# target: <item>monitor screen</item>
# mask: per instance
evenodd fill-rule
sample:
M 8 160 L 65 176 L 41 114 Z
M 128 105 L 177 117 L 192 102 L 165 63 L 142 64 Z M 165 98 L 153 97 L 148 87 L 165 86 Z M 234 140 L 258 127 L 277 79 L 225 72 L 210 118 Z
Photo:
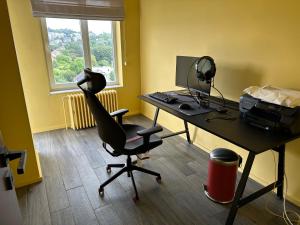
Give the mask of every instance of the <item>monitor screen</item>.
M 210 95 L 211 84 L 208 82 L 199 80 L 196 75 L 196 71 L 195 66 L 196 62 L 199 58 L 200 57 L 179 56 L 177 56 L 176 61 L 176 86 L 187 88 L 188 88 L 189 85 L 190 90 L 199 92 L 202 94 L 206 95 Z

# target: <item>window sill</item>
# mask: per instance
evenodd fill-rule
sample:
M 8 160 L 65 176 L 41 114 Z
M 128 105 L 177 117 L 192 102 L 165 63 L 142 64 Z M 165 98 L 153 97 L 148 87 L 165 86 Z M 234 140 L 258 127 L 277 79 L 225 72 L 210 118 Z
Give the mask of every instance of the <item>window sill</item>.
M 49 95 L 51 95 L 63 94 L 70 93 L 78 92 L 82 91 L 78 88 L 74 89 L 70 89 L 60 90 L 51 90 L 49 93 Z
M 80 92 L 82 91 L 78 88 L 74 88 L 74 89 L 57 90 L 51 90 L 49 93 L 49 95 L 53 95 L 64 94 L 71 93 Z M 114 89 L 121 88 L 124 86 L 122 85 L 114 85 L 110 86 L 105 87 L 105 89 L 103 90 L 110 89 Z

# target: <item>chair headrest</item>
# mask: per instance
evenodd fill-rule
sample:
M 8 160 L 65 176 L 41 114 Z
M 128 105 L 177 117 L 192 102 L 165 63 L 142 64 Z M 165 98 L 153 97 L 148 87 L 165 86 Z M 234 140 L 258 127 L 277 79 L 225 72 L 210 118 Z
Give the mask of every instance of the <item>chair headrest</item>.
M 87 83 L 87 91 L 88 91 L 93 94 L 95 94 L 99 92 L 105 88 L 106 84 L 106 80 L 103 74 L 95 72 L 93 72 L 90 68 L 86 68 L 85 70 L 84 68 L 84 79 L 80 80 L 77 84 L 79 88 L 84 89 L 80 86 L 84 83 Z

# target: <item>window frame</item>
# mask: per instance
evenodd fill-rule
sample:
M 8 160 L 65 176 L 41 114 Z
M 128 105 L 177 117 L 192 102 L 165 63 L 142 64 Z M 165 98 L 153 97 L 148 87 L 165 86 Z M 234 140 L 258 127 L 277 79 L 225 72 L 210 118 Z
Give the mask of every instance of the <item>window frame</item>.
M 45 55 L 47 67 L 49 83 L 51 91 L 66 91 L 75 89 L 79 89 L 76 83 L 71 82 L 67 83 L 56 83 L 54 77 L 53 72 L 53 68 L 51 55 L 51 51 L 49 45 L 48 31 L 47 29 L 46 18 L 41 18 L 41 23 L 42 33 L 44 44 Z M 115 81 L 111 82 L 107 82 L 106 88 L 122 85 L 120 83 L 121 68 L 120 65 L 120 58 L 118 55 L 118 48 L 120 48 L 117 38 L 118 38 L 117 32 L 118 26 L 117 21 L 110 21 L 112 26 L 113 51 L 113 55 L 115 66 L 114 64 L 115 76 Z M 83 54 L 85 64 L 85 68 L 92 68 L 90 48 L 89 40 L 88 25 L 88 20 L 77 19 L 79 20 L 81 36 L 82 40 Z M 61 18 L 56 18 L 59 19 Z

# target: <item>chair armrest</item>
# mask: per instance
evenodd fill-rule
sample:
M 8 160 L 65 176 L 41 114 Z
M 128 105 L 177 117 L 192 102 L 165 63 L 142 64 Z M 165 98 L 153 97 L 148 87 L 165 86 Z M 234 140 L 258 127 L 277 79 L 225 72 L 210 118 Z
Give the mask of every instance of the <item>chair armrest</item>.
M 123 115 L 127 113 L 129 110 L 127 109 L 122 109 L 115 111 L 109 114 L 113 117 L 117 116 L 117 120 L 119 124 L 122 124 L 122 119 Z
M 126 109 L 122 109 L 115 111 L 110 113 L 110 114 L 112 117 L 121 115 L 122 116 L 128 112 L 130 110 Z
M 143 145 L 147 145 L 149 144 L 150 136 L 155 133 L 159 132 L 163 130 L 161 126 L 156 126 L 154 127 L 149 128 L 142 130 L 138 131 L 137 134 L 138 135 L 143 137 Z
M 157 126 L 149 128 L 148 128 L 137 132 L 138 135 L 141 136 L 149 136 L 155 133 L 159 132 L 163 130 L 161 126 Z

